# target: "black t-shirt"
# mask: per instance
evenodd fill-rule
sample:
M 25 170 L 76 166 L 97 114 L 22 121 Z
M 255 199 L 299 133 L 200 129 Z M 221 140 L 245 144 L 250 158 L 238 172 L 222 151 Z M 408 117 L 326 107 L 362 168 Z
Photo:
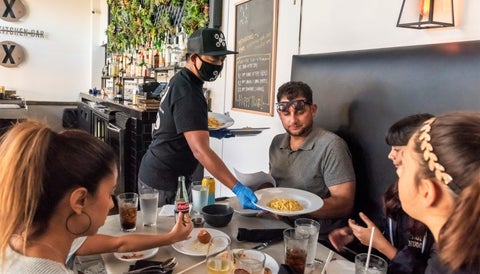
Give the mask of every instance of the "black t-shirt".
M 170 81 L 162 97 L 156 121 L 152 135 L 153 140 L 145 154 L 142 160 L 139 171 L 139 179 L 144 183 L 157 189 L 175 191 L 177 184 L 177 178 L 181 175 L 188 177 L 193 173 L 198 164 L 183 134 L 185 132 L 196 130 L 208 130 L 208 116 L 206 100 L 203 94 L 203 82 L 190 71 L 184 67 L 180 72 L 175 75 Z
M 410 217 L 404 212 L 402 211 L 397 214 L 395 220 L 389 219 L 387 220 L 385 232 L 385 236 L 398 251 L 394 258 L 393 257 L 389 265 L 388 273 L 424 273 L 428 261 L 431 255 L 431 252 L 434 241 L 433 235 L 428 231 L 421 237 L 416 237 L 411 234 L 409 228 L 409 223 Z

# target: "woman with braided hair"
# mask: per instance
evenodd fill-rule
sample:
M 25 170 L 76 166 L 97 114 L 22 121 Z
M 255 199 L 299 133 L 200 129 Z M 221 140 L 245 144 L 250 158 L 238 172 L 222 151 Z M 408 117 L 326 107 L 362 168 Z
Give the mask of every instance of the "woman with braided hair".
M 0 242 L 0 273 L 74 273 L 64 264 L 72 249 L 79 255 L 85 255 L 112 252 L 121 252 L 136 251 L 173 243 L 177 241 L 187 239 L 192 229 L 191 223 L 185 224 L 178 222 L 169 233 L 154 235 L 131 234 L 117 237 L 97 234 L 98 228 L 103 225 L 110 209 L 114 206 L 112 199 L 117 180 L 117 171 L 116 158 L 112 149 L 105 143 L 83 131 L 77 130 L 67 130 L 57 134 L 41 122 L 26 121 L 15 125 L 0 139 Z
M 403 210 L 412 217 L 424 223 L 430 230 L 435 238 L 438 254 L 434 254 L 428 264 L 426 273 L 480 273 L 480 167 L 480 112 L 453 112 L 427 120 L 411 138 L 404 152 L 402 165 L 396 170 L 399 176 L 399 196 Z

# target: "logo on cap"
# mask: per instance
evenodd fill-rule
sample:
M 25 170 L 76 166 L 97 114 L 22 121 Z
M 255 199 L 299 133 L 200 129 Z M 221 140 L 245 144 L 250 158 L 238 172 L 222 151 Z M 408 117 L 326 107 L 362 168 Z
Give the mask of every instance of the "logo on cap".
M 221 34 L 215 34 L 214 37 L 217 41 L 216 44 L 217 47 L 226 47 L 226 41 L 224 37 L 223 33 L 219 33 Z
M 227 50 L 226 44 L 226 40 L 224 34 L 220 30 L 213 28 L 203 28 L 196 31 L 189 37 L 187 45 L 187 51 L 190 53 L 205 55 L 215 56 L 231 54 L 235 54 L 239 52 Z

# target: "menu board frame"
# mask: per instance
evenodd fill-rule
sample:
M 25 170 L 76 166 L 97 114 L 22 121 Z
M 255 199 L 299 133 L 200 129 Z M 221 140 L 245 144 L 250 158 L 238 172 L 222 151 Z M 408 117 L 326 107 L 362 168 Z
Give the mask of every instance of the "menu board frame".
M 275 77 L 277 38 L 278 10 L 279 0 L 244 0 L 235 4 L 235 50 L 239 52 L 234 58 L 234 81 L 233 86 L 232 109 L 257 114 L 273 116 L 273 108 L 275 89 Z

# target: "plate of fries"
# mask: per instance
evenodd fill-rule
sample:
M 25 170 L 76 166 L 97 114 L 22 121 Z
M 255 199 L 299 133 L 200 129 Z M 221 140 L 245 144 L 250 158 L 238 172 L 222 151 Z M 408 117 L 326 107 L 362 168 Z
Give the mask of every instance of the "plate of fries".
M 323 206 L 323 201 L 319 196 L 307 191 L 293 188 L 288 188 L 277 187 L 273 188 L 266 188 L 255 191 L 258 201 L 254 204 L 262 209 L 281 216 L 292 216 L 310 213 L 319 209 Z
M 226 115 L 218 113 L 212 112 L 208 112 L 208 129 L 211 130 L 217 130 L 230 127 L 234 124 L 234 120 L 230 117 Z

